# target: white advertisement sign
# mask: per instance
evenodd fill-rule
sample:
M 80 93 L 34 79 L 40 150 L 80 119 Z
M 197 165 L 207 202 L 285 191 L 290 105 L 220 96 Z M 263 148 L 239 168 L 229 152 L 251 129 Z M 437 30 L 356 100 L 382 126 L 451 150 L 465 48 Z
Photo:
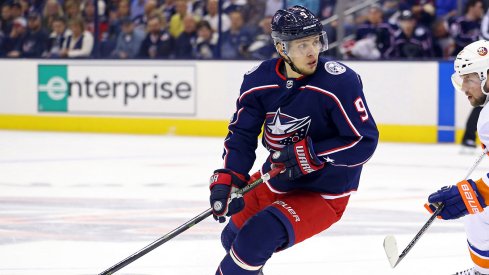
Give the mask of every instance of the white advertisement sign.
M 164 66 L 125 66 L 109 65 L 105 66 L 83 65 L 39 65 L 38 72 L 39 112 L 59 112 L 97 114 L 123 114 L 146 115 L 187 115 L 192 116 L 196 115 L 196 67 L 192 65 Z

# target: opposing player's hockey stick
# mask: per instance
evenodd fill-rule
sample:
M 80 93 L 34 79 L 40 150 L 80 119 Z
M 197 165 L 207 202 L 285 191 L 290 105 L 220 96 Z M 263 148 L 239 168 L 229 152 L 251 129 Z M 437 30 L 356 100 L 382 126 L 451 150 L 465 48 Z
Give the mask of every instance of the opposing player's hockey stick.
M 98 275 L 110 275 L 116 272 L 121 269 L 145 255 L 151 251 L 175 237 L 208 217 L 212 214 L 212 209 L 210 208 L 163 236 L 153 242 L 135 253 L 116 264 L 104 271 Z M 249 184 L 245 187 L 236 192 L 237 193 L 243 195 L 250 191 L 256 187 L 260 184 L 267 181 L 271 178 L 275 177 L 283 168 L 280 166 L 272 169 L 272 170 L 265 174 L 255 181 Z
M 392 268 L 395 268 L 400 262 L 408 253 L 426 231 L 443 209 L 445 205 L 440 204 L 428 220 L 418 232 L 412 240 L 402 252 L 399 256 L 398 249 L 396 240 L 393 235 L 389 235 L 385 237 L 384 242 L 384 249 L 390 264 Z M 482 160 L 484 156 L 488 153 L 488 148 L 485 148 L 482 153 L 477 159 L 469 170 L 464 179 L 470 178 L 469 177 Z

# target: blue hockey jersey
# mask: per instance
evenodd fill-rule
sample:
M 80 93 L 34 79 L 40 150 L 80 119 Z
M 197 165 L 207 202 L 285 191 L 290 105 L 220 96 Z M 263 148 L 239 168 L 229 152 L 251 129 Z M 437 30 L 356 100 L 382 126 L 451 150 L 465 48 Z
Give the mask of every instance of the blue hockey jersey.
M 360 76 L 343 64 L 320 57 L 318 61 L 316 73 L 298 78 L 285 78 L 280 69 L 284 62 L 282 59 L 272 59 L 265 61 L 245 74 L 237 104 L 237 108 L 229 125 L 229 132 L 224 143 L 224 167 L 242 174 L 248 174 L 256 158 L 255 151 L 257 147 L 259 134 L 263 131 L 262 144 L 271 152 L 277 151 L 308 136 L 312 139 L 315 152 L 326 164 L 324 168 L 304 176 L 293 182 L 270 179 L 269 186 L 276 192 L 285 192 L 298 189 L 319 192 L 326 198 L 334 198 L 348 195 L 357 189 L 363 164 L 369 160 L 375 150 L 378 140 L 378 130 L 365 100 Z M 262 166 L 262 173 L 269 172 L 271 163 L 268 158 Z

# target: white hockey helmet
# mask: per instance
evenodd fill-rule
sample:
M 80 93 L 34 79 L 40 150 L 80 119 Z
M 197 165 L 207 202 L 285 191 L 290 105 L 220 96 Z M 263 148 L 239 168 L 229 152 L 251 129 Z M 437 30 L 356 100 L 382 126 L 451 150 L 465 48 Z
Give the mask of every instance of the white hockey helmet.
M 486 100 L 484 104 L 485 105 L 489 99 L 489 93 L 484 88 L 488 77 L 487 72 L 489 69 L 489 41 L 483 40 L 479 40 L 468 45 L 461 51 L 457 54 L 454 64 L 454 68 L 455 72 L 452 76 L 452 84 L 458 91 L 462 91 L 462 76 L 468 74 L 473 73 L 477 73 L 481 82 L 481 87 L 482 91 L 486 96 Z

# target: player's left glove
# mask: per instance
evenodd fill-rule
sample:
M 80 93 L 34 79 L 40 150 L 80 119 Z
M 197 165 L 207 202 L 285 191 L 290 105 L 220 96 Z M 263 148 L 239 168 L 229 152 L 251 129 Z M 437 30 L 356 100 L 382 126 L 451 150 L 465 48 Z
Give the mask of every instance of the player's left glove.
M 441 189 L 436 192 L 431 194 L 428 199 L 429 204 L 425 204 L 425 208 L 432 214 L 437 208 L 432 204 L 442 203 L 445 205 L 439 217 L 445 220 L 457 219 L 468 214 L 475 214 L 483 211 L 486 206 L 483 198 L 479 192 L 476 183 L 470 179 L 462 181 L 455 185 L 442 187 Z
M 308 137 L 307 138 L 293 144 L 288 145 L 280 151 L 276 151 L 271 155 L 270 160 L 273 165 L 284 165 L 285 170 L 276 177 L 280 180 L 286 180 L 293 181 L 303 176 L 321 169 L 326 165 L 318 158 L 314 151 L 312 144 L 312 140 Z
M 247 177 L 228 169 L 219 169 L 214 171 L 214 173 L 210 179 L 210 188 L 211 192 L 210 199 L 210 203 L 213 215 L 215 219 L 222 223 L 226 221 L 225 216 L 230 216 L 241 211 L 244 207 L 244 200 L 242 196 L 235 194 L 236 191 L 246 186 L 247 184 Z

